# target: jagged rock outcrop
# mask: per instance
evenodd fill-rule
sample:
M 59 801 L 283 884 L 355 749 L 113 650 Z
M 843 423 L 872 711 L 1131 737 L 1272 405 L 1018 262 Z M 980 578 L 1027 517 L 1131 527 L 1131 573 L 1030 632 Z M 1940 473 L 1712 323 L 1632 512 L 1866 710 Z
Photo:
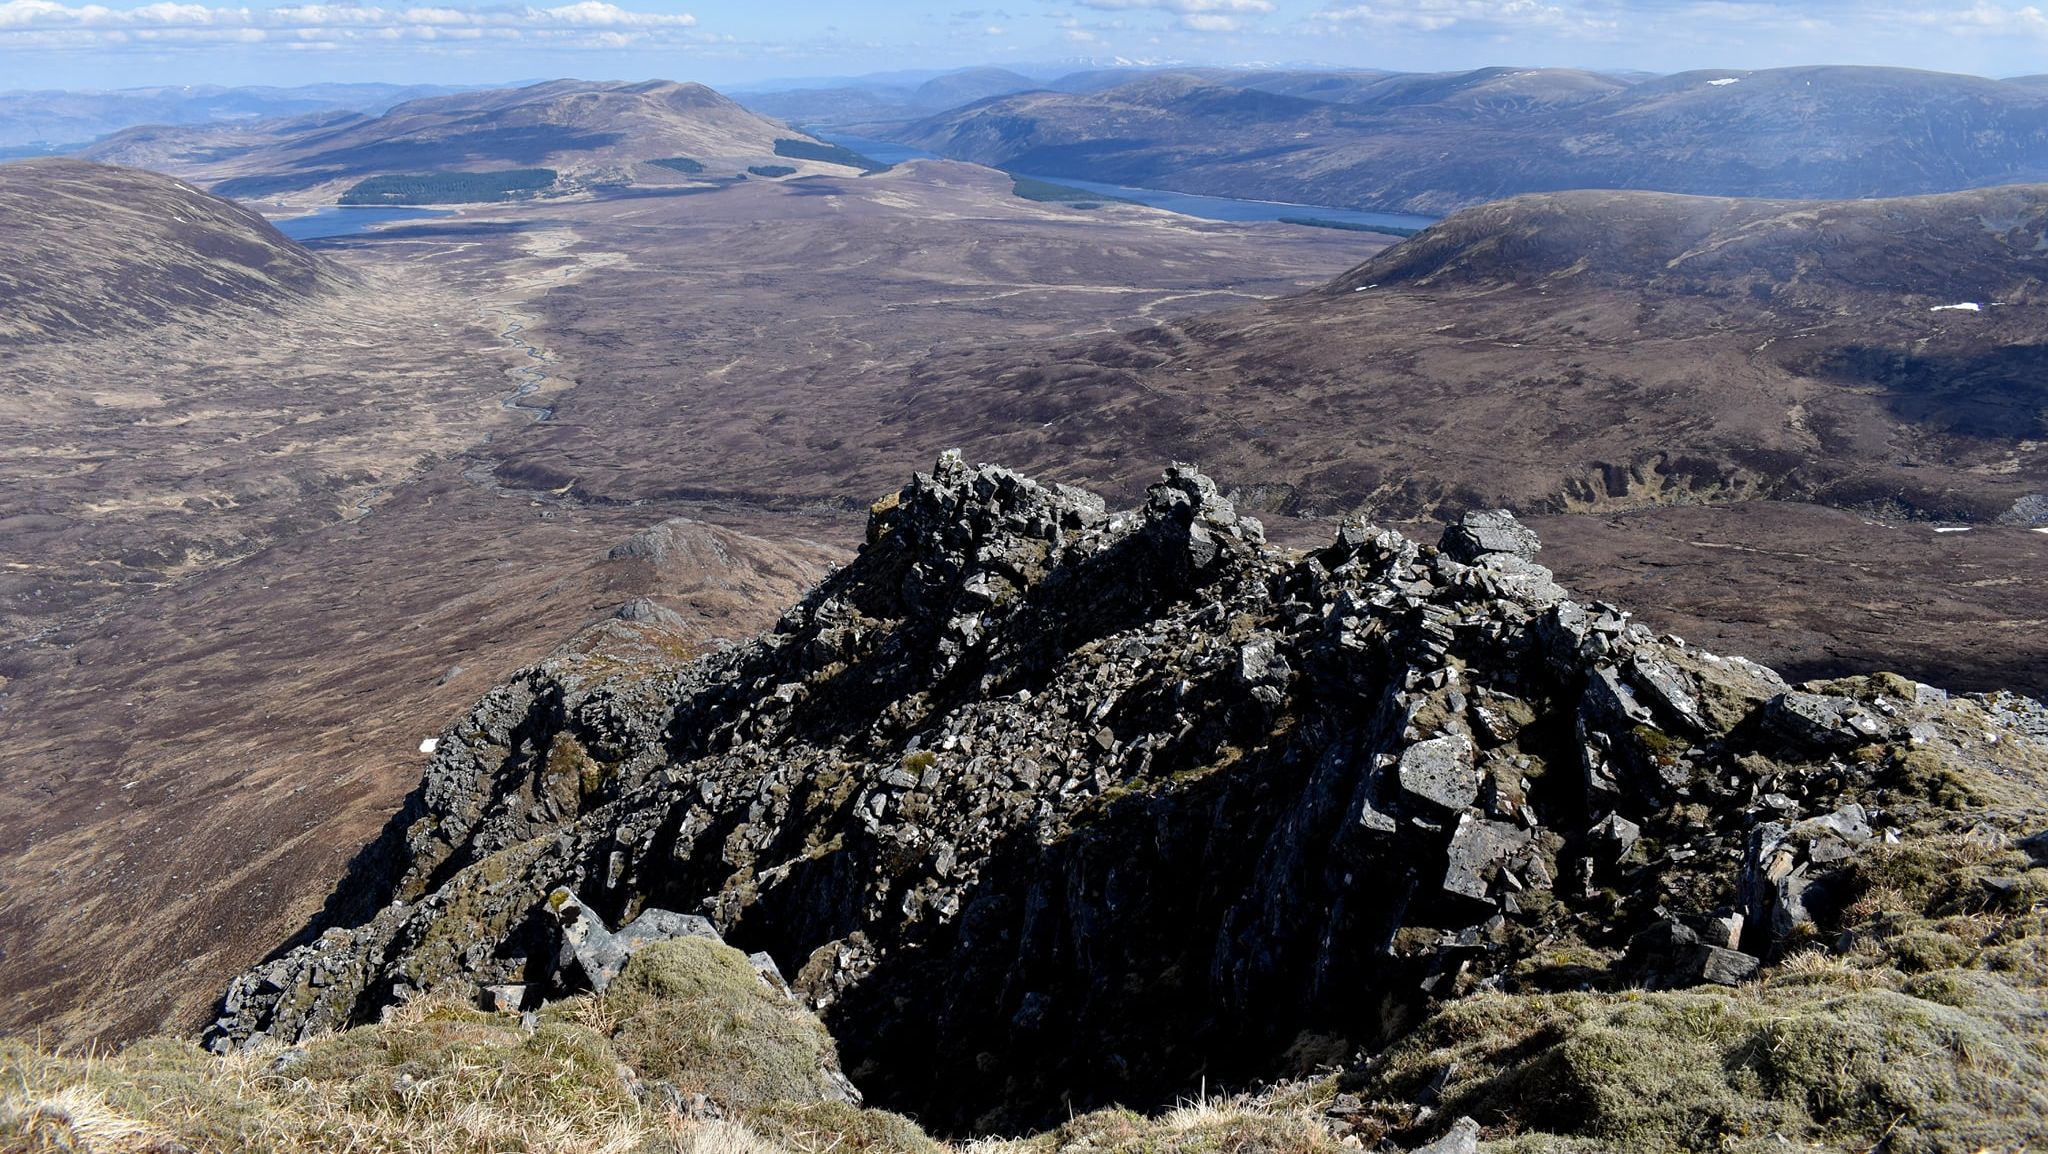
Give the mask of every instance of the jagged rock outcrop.
M 833 1027 L 850 1072 L 871 1100 L 952 1128 L 1026 1125 L 1096 1101 L 1165 1101 L 1196 1083 L 1268 1076 L 1317 1038 L 1370 1046 L 1394 1038 L 1431 1001 L 1479 988 L 1566 987 L 1600 977 L 1662 985 L 1737 981 L 1828 911 L 1831 874 L 1866 841 L 1894 836 L 1900 816 L 1872 803 L 1879 782 L 1943 766 L 2048 765 L 2036 705 L 1960 698 L 1886 675 L 1794 689 L 1767 668 L 1654 635 L 1614 606 L 1573 602 L 1536 561 L 1536 539 L 1505 513 L 1471 514 L 1437 548 L 1351 522 L 1321 551 L 1284 555 L 1191 468 L 1170 468 L 1138 511 L 1111 515 L 1098 498 L 950 456 L 872 512 L 868 546 L 755 642 L 655 676 L 596 677 L 580 666 L 547 662 L 498 689 L 444 736 L 425 782 L 357 872 L 367 914 L 257 968 L 230 987 L 211 1038 L 223 1046 L 359 1023 L 417 991 L 560 984 L 562 937 L 545 899 L 560 886 L 614 925 L 654 908 L 698 913 L 739 949 L 764 952 Z

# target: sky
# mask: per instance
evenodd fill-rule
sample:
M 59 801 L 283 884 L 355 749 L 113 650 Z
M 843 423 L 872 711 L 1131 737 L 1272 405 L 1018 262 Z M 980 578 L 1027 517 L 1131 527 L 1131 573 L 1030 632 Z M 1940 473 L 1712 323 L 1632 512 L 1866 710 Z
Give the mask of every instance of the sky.
M 336 81 L 475 84 L 558 77 L 697 80 L 719 86 L 988 64 L 1028 65 L 1043 71 L 1113 62 L 1447 70 L 1493 65 L 1582 67 L 1660 72 L 1815 64 L 1884 64 L 1999 76 L 2048 73 L 2048 9 L 2004 0 L 1785 3 L 1771 0 L 1067 0 L 985 7 L 937 7 L 914 0 L 859 4 L 765 0 L 542 0 L 538 5 L 379 0 L 339 3 L 216 3 L 209 0 L 0 0 L 0 88 L 104 89 L 167 84 L 295 84 Z

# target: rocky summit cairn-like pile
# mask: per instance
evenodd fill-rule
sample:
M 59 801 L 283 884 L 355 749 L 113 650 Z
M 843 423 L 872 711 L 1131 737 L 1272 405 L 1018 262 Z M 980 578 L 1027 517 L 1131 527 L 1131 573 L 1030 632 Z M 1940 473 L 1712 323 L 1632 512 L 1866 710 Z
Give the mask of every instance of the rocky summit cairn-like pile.
M 1794 689 L 1767 668 L 1655 635 L 1612 606 L 1574 602 L 1536 560 L 1536 537 L 1506 513 L 1469 514 L 1434 547 L 1354 522 L 1310 555 L 1284 555 L 1192 468 L 1174 466 L 1137 511 L 1112 515 L 1095 496 L 949 456 L 874 509 L 863 552 L 753 643 L 647 678 L 552 661 L 517 675 L 444 736 L 423 785 L 355 870 L 325 933 L 236 980 L 209 1035 L 218 1049 L 363 1023 L 422 991 L 543 1001 L 575 990 L 583 968 L 564 964 L 560 888 L 584 903 L 599 932 L 655 909 L 700 915 L 720 937 L 772 964 L 833 1029 L 848 1070 L 872 1100 L 948 1128 L 1027 1126 L 1096 1102 L 1165 1103 L 1199 1084 L 1244 1084 L 1397 1039 L 1445 1000 L 1477 992 L 1741 983 L 1789 947 L 1818 939 L 1850 898 L 1849 867 L 1919 828 L 1946 783 L 1976 775 L 2039 782 L 2048 718 L 2025 698 L 1962 698 L 1886 675 Z

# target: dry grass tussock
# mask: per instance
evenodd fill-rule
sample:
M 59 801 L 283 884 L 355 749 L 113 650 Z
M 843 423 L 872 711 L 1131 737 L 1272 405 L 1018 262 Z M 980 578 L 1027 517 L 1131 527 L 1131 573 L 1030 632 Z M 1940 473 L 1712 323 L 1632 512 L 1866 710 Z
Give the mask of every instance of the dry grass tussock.
M 904 1117 L 827 1101 L 820 1073 L 832 1062 L 831 1041 L 815 1018 L 769 992 L 738 953 L 716 943 L 688 939 L 643 950 L 607 995 L 558 1002 L 530 1029 L 516 1016 L 483 1013 L 458 1002 L 427 998 L 395 1008 L 382 1022 L 280 1048 L 216 1057 L 184 1042 L 153 1038 L 116 1053 L 77 1052 L 0 1039 L 0 1152 L 20 1154 L 470 1154 L 944 1154 L 944 1149 Z M 670 1105 L 699 1093 L 715 1102 L 728 1120 L 691 1118 Z
M 12 1043 L 0 1049 L 0 1151 L 78 1151 L 93 1154 L 168 1154 L 188 1151 L 305 1154 L 446 1154 L 471 1151 L 524 1151 L 533 1154 L 624 1154 L 661 1149 L 662 1119 L 639 1109 L 627 1096 L 569 1086 L 597 1072 L 579 1061 L 558 1062 L 552 1043 L 533 1044 L 512 1026 L 486 1038 L 470 1027 L 451 1031 L 446 1021 L 414 1026 L 366 1028 L 322 1042 L 391 1058 L 414 1049 L 414 1059 L 365 1063 L 340 1076 L 332 1065 L 303 1076 L 282 1067 L 278 1050 L 216 1058 L 181 1042 L 151 1041 L 117 1054 L 72 1054 Z M 337 1057 L 316 1042 L 297 1066 Z
M 1010 1143 L 984 1143 L 970 1149 L 970 1154 L 1339 1154 L 1346 1149 L 1314 1115 L 1304 1111 L 1271 1109 L 1241 1099 L 1186 1104 L 1151 1119 L 1124 1109 L 1109 1109 L 1081 1116 L 1048 1133 Z
M 143 1061 L 126 1056 L 72 1056 L 15 1046 L 0 1056 L 0 1149 L 12 1154 L 213 1154 L 464 1154 L 519 1151 L 528 1154 L 802 1154 L 768 1140 L 741 1122 L 693 1119 L 664 1108 L 537 1110 L 500 1096 L 467 1101 L 437 1100 L 432 1087 L 410 1096 L 396 1108 L 365 1108 L 354 1100 L 362 1086 L 316 1082 L 267 1072 L 277 1054 L 216 1058 L 192 1049 L 171 1059 L 160 1049 Z M 448 1075 L 503 1089 L 503 1071 L 451 1066 Z

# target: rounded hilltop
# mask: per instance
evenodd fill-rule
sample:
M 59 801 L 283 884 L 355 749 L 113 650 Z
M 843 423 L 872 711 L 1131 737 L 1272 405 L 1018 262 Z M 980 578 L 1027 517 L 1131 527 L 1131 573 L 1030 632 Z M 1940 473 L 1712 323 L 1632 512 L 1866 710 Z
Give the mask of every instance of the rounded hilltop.
M 346 283 L 350 274 L 284 237 L 259 214 L 165 175 L 60 157 L 0 163 L 0 294 L 9 304 L 0 317 L 0 343 L 63 340 L 169 323 L 276 309 Z

